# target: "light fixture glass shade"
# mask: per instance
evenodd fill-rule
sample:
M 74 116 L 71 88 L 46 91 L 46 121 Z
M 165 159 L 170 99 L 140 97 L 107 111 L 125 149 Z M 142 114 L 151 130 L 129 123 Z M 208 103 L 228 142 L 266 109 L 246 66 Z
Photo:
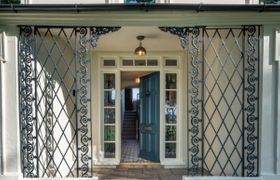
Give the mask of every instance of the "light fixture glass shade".
M 139 56 L 144 56 L 146 53 L 146 49 L 140 45 L 140 46 L 135 49 L 134 53 Z
M 140 78 L 138 76 L 135 80 L 135 83 L 138 84 L 140 83 Z

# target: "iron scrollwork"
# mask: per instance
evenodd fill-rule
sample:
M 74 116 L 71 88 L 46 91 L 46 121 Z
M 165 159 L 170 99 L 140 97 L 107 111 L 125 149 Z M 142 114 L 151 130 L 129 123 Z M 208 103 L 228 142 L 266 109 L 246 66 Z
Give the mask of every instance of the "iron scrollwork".
M 178 36 L 181 43 L 182 48 L 187 50 L 188 55 L 191 57 L 190 64 L 191 69 L 190 72 L 190 111 L 189 109 L 190 115 L 190 123 L 189 134 L 190 138 L 189 159 L 189 170 L 192 175 L 199 175 L 202 164 L 201 149 L 201 138 L 200 136 L 202 131 L 201 126 L 201 117 L 202 109 L 200 97 L 202 92 L 201 87 L 201 72 L 200 45 L 201 44 L 200 37 L 200 27 L 160 27 L 158 28 L 164 32 L 168 32 L 174 35 Z
M 97 45 L 98 39 L 99 41 L 100 36 L 108 33 L 117 31 L 121 28 L 119 27 L 92 27 L 91 29 L 90 27 L 91 33 L 90 42 L 93 48 L 95 48 Z
M 34 128 L 35 122 L 33 115 L 34 114 L 33 110 L 33 106 L 35 101 L 33 87 L 32 89 L 34 79 L 33 76 L 33 64 L 34 58 L 32 46 L 34 40 L 32 35 L 33 29 L 29 26 L 25 26 L 20 28 L 19 59 L 19 73 L 20 71 L 19 77 L 20 85 L 19 83 L 20 103 L 20 115 L 21 129 L 22 159 L 23 177 L 37 177 L 36 168 L 36 158 L 35 151 L 36 151 L 35 132 L 36 129 Z
M 160 30 L 164 32 L 168 32 L 179 37 L 179 38 L 182 48 L 187 48 L 188 44 L 188 34 L 189 28 L 187 27 L 159 27 Z
M 245 73 L 244 77 L 245 81 L 245 97 L 244 101 L 246 101 L 245 113 L 246 120 L 244 130 L 244 137 L 245 141 L 244 143 L 245 147 L 244 148 L 246 160 L 244 168 L 244 176 L 258 176 L 258 170 L 257 166 L 258 156 L 258 125 L 257 127 L 258 121 L 258 82 L 258 76 L 259 72 L 258 67 L 258 54 L 257 50 L 258 46 L 258 34 L 256 26 L 246 26 L 245 29 L 247 35 L 246 37 L 247 43 L 247 47 L 245 51 L 246 54 L 245 59 Z
M 90 168 L 91 154 L 89 147 L 91 143 L 92 139 L 91 137 L 91 133 L 89 133 L 90 123 L 89 125 L 90 119 L 90 102 L 91 100 L 89 95 L 90 87 L 90 76 L 89 71 L 90 65 L 88 45 L 90 43 L 93 48 L 97 46 L 97 43 L 101 35 L 107 34 L 107 33 L 116 31 L 120 29 L 120 27 L 99 27 L 83 28 L 85 27 L 79 29 L 80 37 L 80 41 L 79 58 L 80 88 L 79 87 L 80 108 L 78 108 L 80 115 L 80 126 L 79 130 L 80 136 L 81 146 L 78 148 L 80 152 L 80 158 L 79 160 L 81 164 L 78 168 L 78 175 L 83 177 L 87 177 L 91 176 L 91 172 L 89 172 Z M 90 31 L 90 33 L 87 32 Z
M 79 60 L 79 64 L 80 64 L 79 68 L 80 76 L 79 74 L 80 82 L 79 93 L 80 103 L 80 107 L 78 108 L 79 114 L 80 112 L 79 119 L 80 127 L 78 128 L 80 135 L 81 146 L 78 149 L 80 157 L 81 158 L 77 160 L 80 161 L 81 165 L 78 165 L 78 176 L 87 177 L 89 176 L 90 161 L 91 159 L 89 153 L 89 145 L 91 140 L 91 136 L 88 135 L 89 127 L 89 120 L 88 115 L 89 107 L 88 103 L 90 100 L 88 95 L 90 79 L 88 71 L 88 62 L 89 64 L 88 55 L 88 47 L 87 49 L 88 37 L 87 39 L 88 29 L 86 28 L 81 28 L 80 31 L 80 39 Z
M 191 42 L 189 52 L 191 59 L 190 58 L 191 68 L 190 73 L 191 77 L 190 84 L 191 85 L 190 90 L 190 106 L 191 104 L 190 113 L 191 125 L 189 129 L 190 134 L 190 150 L 189 148 L 190 157 L 189 155 L 190 161 L 190 167 L 189 167 L 193 175 L 195 175 L 199 174 L 199 169 L 201 166 L 201 159 L 202 161 L 201 152 L 201 140 L 200 136 L 201 128 L 201 119 L 200 115 L 202 110 L 200 104 L 202 103 L 199 99 L 201 92 L 200 86 L 201 82 L 200 77 L 201 76 L 200 71 L 200 63 L 201 61 L 199 57 L 200 51 L 200 44 L 201 42 L 199 38 L 200 33 L 200 29 L 198 28 L 192 28 L 190 32 Z

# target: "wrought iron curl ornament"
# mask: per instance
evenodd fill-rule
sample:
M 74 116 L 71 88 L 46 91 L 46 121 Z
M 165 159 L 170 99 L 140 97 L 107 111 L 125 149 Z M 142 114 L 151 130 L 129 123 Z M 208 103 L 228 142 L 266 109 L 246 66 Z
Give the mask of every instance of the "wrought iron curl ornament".
M 245 73 L 247 73 L 246 81 L 245 86 L 246 84 L 245 90 L 247 103 L 247 107 L 245 109 L 247 119 L 246 126 L 244 130 L 244 134 L 246 137 L 246 142 L 245 146 L 246 156 L 247 162 L 244 171 L 245 171 L 245 175 L 250 177 L 254 176 L 258 176 L 258 171 L 256 168 L 258 159 L 257 150 L 257 144 L 258 138 L 256 134 L 257 132 L 257 120 L 259 119 L 256 115 L 257 111 L 258 99 L 257 94 L 258 78 L 256 73 L 258 73 L 256 68 L 258 65 L 258 59 L 256 55 L 257 48 L 258 44 L 258 37 L 256 37 L 256 26 L 249 26 L 244 28 L 247 30 L 248 36 L 247 40 L 248 46 L 246 50 L 246 62 Z
M 194 176 L 198 173 L 200 166 L 201 157 L 199 156 L 200 152 L 200 143 L 201 139 L 199 137 L 199 130 L 201 122 L 201 119 L 199 118 L 200 110 L 199 103 L 200 105 L 199 95 L 200 91 L 199 90 L 200 83 L 199 76 L 199 46 L 200 42 L 199 37 L 200 32 L 199 28 L 193 28 L 190 30 L 191 38 L 191 48 L 189 49 L 189 53 L 191 56 L 191 69 L 190 73 L 191 77 L 191 90 L 190 94 L 191 98 L 191 107 L 190 111 L 191 121 L 191 128 L 189 129 L 191 137 L 191 146 L 190 151 L 191 157 L 190 157 L 191 162 L 190 169 Z
M 19 66 L 20 72 L 19 76 L 20 82 L 20 92 L 19 90 L 20 96 L 20 116 L 22 139 L 22 153 L 23 175 L 25 177 L 35 177 L 39 176 L 35 172 L 36 168 L 35 167 L 35 161 L 37 157 L 34 157 L 35 145 L 33 133 L 34 133 L 34 126 L 33 109 L 32 107 L 35 99 L 34 99 L 32 86 L 33 76 L 33 70 L 32 63 L 34 59 L 32 52 L 32 46 L 33 39 L 32 35 L 33 29 L 29 26 L 20 27 L 19 60 Z
M 88 39 L 87 38 L 87 28 L 86 28 L 81 27 L 79 32 L 80 34 L 80 44 L 79 55 L 80 61 L 79 59 L 80 68 L 79 66 L 80 78 L 80 84 L 81 86 L 79 90 L 80 102 L 80 110 L 79 108 L 80 116 L 80 128 L 79 128 L 81 144 L 80 148 L 81 156 L 80 160 L 82 164 L 80 167 L 78 167 L 82 177 L 88 177 L 89 167 L 89 162 L 90 158 L 88 156 L 89 149 L 89 145 L 88 128 L 88 102 L 89 100 L 87 95 L 88 93 L 88 84 L 89 80 L 88 69 L 87 63 L 89 62 L 87 58 L 88 51 L 87 46 Z
M 201 91 L 200 86 L 201 88 L 200 73 L 200 64 L 199 55 L 200 53 L 199 48 L 201 42 L 199 38 L 200 34 L 200 27 L 159 27 L 160 30 L 164 32 L 168 32 L 179 37 L 181 44 L 182 48 L 188 49 L 188 53 L 191 57 L 191 68 L 190 72 L 191 80 L 190 79 L 191 86 L 189 90 L 190 94 L 190 104 L 191 108 L 189 109 L 191 122 L 190 128 L 188 129 L 190 137 L 191 144 L 189 149 L 190 159 L 189 169 L 192 175 L 198 175 L 199 173 L 202 158 L 199 156 L 201 147 L 200 142 L 201 144 L 201 138 L 199 137 L 201 130 L 201 116 L 200 118 L 201 109 L 200 105 L 202 101 L 199 98 Z
M 95 48 L 97 45 L 97 43 L 101 35 L 108 34 L 106 33 L 118 31 L 121 27 L 92 27 L 91 29 L 90 27 L 91 35 L 90 42 L 93 48 Z
M 79 110 L 80 114 L 80 126 L 79 130 L 80 134 L 81 145 L 79 148 L 81 157 L 80 158 L 81 165 L 78 171 L 81 171 L 81 177 L 89 177 L 90 175 L 89 171 L 90 167 L 90 160 L 92 159 L 90 153 L 89 145 L 92 139 L 89 135 L 89 126 L 90 118 L 88 118 L 89 114 L 89 109 L 90 109 L 89 105 L 90 99 L 88 90 L 90 86 L 89 64 L 90 60 L 88 58 L 89 51 L 87 47 L 89 42 L 93 48 L 97 46 L 97 43 L 101 35 L 107 34 L 107 33 L 116 31 L 120 29 L 120 27 L 93 27 L 89 28 L 81 27 L 79 31 L 80 35 L 79 63 L 80 83 L 79 94 L 80 102 L 80 106 Z
M 159 27 L 160 30 L 164 32 L 168 32 L 179 37 L 179 38 L 182 48 L 187 48 L 188 44 L 188 39 L 189 41 L 188 36 L 189 28 L 187 27 Z
M 249 26 L 244 28 L 247 30 L 248 36 L 247 42 L 248 46 L 246 50 L 246 63 L 245 71 L 247 74 L 245 91 L 247 99 L 246 98 L 247 103 L 247 107 L 245 108 L 247 120 L 247 125 L 244 130 L 244 135 L 246 136 L 247 144 L 245 144 L 246 157 L 247 161 L 244 171 L 247 173 L 245 175 L 250 177 L 254 176 L 258 176 L 258 170 L 256 169 L 257 159 L 257 148 L 258 138 L 256 134 L 258 130 L 257 129 L 257 120 L 259 119 L 256 115 L 257 111 L 258 99 L 257 95 L 258 77 L 255 73 L 259 73 L 256 68 L 258 65 L 258 58 L 256 54 L 258 43 L 258 37 L 256 37 L 256 26 Z

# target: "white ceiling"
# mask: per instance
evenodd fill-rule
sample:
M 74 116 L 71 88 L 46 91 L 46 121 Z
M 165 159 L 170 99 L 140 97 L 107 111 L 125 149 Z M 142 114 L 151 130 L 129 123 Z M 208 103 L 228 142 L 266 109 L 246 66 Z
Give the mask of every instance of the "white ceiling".
M 149 74 L 153 72 L 151 71 L 125 71 L 121 72 L 121 80 L 124 81 L 135 81 L 136 78 L 139 78 Z
M 105 51 L 109 52 L 114 51 L 125 52 L 133 52 L 140 42 L 135 37 L 139 35 L 144 35 L 146 38 L 142 41 L 142 45 L 146 48 L 147 52 L 158 51 L 179 51 L 183 50 L 180 44 L 178 37 L 167 32 L 163 32 L 156 27 L 123 27 L 118 31 L 109 33 L 100 37 L 100 38 L 95 49 L 97 51 Z

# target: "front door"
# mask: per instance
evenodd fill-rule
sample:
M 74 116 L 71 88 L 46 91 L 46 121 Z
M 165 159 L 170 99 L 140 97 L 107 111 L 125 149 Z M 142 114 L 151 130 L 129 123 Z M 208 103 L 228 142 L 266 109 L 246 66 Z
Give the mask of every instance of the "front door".
M 155 72 L 141 78 L 140 85 L 140 157 L 155 162 L 159 162 L 159 118 L 159 96 L 160 98 L 159 83 L 160 76 L 159 72 Z

